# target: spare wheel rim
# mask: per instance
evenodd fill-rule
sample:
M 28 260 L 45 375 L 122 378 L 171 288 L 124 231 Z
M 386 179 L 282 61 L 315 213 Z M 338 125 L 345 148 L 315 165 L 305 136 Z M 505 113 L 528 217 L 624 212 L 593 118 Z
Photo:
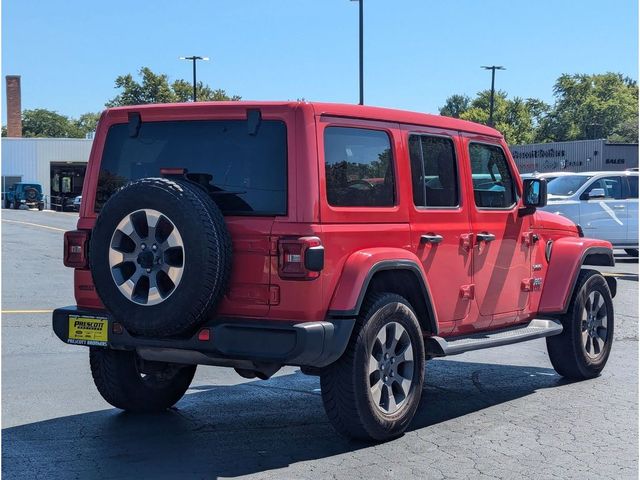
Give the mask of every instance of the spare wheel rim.
M 139 305 L 152 306 L 163 302 L 173 294 L 178 287 L 183 276 L 185 255 L 183 239 L 175 224 L 167 216 L 156 210 L 150 209 L 140 209 L 127 214 L 116 227 L 109 244 L 109 265 L 112 278 L 120 292 L 130 301 Z

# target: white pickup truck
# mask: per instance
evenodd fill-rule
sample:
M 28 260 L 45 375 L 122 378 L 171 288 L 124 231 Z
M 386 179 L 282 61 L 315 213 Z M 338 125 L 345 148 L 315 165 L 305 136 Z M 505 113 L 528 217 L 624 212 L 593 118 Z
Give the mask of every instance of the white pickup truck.
M 615 248 L 623 248 L 630 256 L 638 256 L 638 194 L 639 174 L 635 171 L 622 171 L 620 172 L 583 172 L 559 176 L 548 182 L 548 203 L 544 210 L 564 216 L 572 220 L 582 228 L 585 236 L 607 240 L 611 242 Z

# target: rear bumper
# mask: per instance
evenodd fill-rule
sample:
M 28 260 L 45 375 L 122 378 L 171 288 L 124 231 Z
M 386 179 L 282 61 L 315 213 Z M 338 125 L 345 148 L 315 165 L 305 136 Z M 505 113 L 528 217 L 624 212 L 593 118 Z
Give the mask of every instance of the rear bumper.
M 114 333 L 114 320 L 105 310 L 78 309 L 75 305 L 54 310 L 52 320 L 54 333 L 65 343 L 116 349 L 135 350 L 146 359 L 240 367 L 245 368 L 247 363 L 323 367 L 337 360 L 345 350 L 355 323 L 355 319 L 345 319 L 309 322 L 272 321 L 236 318 L 219 318 L 202 326 L 191 338 L 154 338 L 133 336 L 123 327 L 121 333 Z M 108 320 L 108 336 L 106 342 L 80 342 L 69 338 L 69 316 L 91 317 Z M 198 340 L 198 333 L 204 328 L 209 329 L 209 340 Z

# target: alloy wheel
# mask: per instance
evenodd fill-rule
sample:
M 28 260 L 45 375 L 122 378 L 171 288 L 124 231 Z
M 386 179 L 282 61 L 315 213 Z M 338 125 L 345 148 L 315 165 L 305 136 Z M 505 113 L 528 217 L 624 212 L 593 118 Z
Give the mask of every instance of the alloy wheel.
M 178 287 L 184 271 L 184 245 L 180 233 L 173 222 L 165 215 L 153 209 L 141 209 L 128 214 L 121 220 L 112 236 L 109 249 L 109 265 L 113 279 L 121 293 L 131 301 L 137 304 L 149 306 L 159 304 L 168 298 Z
M 391 322 L 382 326 L 375 338 L 369 359 L 369 382 L 371 398 L 373 402 L 382 413 L 388 415 L 393 414 L 402 408 L 409 394 L 413 381 L 414 372 L 413 349 L 409 335 L 405 328 L 398 322 Z
M 605 345 L 608 340 L 607 318 L 608 314 L 606 304 L 601 293 L 597 291 L 592 291 L 588 297 L 583 310 L 581 325 L 582 344 L 585 352 L 588 357 L 593 360 L 598 358 L 602 354 Z

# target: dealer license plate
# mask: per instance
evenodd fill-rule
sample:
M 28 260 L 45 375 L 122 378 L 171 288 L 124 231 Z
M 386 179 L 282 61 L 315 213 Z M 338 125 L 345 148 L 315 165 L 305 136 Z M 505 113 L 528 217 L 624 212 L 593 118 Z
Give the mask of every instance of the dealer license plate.
M 70 315 L 69 320 L 68 343 L 80 345 L 99 346 L 107 346 L 108 336 L 108 319 L 100 317 L 80 316 Z

